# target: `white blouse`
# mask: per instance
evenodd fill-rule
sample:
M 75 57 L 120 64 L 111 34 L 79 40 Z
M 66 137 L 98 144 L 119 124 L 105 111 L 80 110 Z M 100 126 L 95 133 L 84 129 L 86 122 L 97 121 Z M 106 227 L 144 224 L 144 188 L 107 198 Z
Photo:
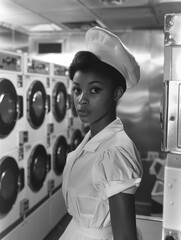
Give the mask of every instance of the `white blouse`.
M 124 192 L 134 194 L 141 181 L 142 175 L 143 173 L 141 161 L 137 150 L 134 144 L 125 132 L 121 120 L 118 118 L 111 123 L 91 139 L 90 140 L 91 135 L 89 131 L 77 149 L 69 154 L 67 160 L 63 175 L 63 184 L 62 189 L 68 212 L 72 215 L 77 224 L 87 228 L 101 229 L 111 226 L 110 219 L 110 213 L 108 199 L 111 196 L 120 192 Z

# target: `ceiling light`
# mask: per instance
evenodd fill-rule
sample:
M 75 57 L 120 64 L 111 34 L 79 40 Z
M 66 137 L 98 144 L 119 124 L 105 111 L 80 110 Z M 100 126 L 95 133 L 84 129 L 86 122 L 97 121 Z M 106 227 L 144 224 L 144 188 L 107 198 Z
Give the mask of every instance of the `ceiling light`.
M 32 27 L 28 30 L 32 32 L 47 31 L 60 31 L 63 29 L 58 26 L 54 24 L 50 23 L 51 24 L 40 24 L 32 26 L 30 26 Z

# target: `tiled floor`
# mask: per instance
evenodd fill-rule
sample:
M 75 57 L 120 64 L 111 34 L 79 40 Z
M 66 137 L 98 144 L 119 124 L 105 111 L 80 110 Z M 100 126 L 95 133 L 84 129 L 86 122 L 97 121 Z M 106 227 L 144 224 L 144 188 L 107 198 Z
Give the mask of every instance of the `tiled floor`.
M 58 240 L 64 231 L 66 227 L 70 221 L 71 220 L 71 216 L 67 214 L 64 217 L 57 225 L 46 237 L 46 238 L 43 239 L 46 240 Z

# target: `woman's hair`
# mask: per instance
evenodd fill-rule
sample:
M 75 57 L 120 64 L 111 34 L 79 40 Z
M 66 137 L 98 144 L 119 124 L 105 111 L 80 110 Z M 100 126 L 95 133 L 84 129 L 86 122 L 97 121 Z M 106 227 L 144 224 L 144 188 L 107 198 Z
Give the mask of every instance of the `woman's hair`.
M 69 68 L 69 77 L 72 81 L 74 76 L 74 75 L 77 71 L 88 72 L 92 72 L 100 75 L 100 76 L 108 78 L 112 80 L 113 84 L 113 85 L 115 89 L 121 86 L 122 87 L 124 92 L 125 92 L 126 88 L 126 83 L 125 79 L 121 73 L 117 70 L 108 64 L 106 63 L 101 61 L 96 55 L 91 52 L 87 51 L 81 51 L 77 52 Z

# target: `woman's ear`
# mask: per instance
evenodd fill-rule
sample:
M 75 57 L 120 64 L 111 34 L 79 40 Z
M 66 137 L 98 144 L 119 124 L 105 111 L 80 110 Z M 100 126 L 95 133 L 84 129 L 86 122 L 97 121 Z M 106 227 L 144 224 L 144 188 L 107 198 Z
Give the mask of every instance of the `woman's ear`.
M 122 87 L 121 86 L 119 87 L 115 90 L 114 96 L 114 100 L 117 101 L 123 96 L 124 92 Z

